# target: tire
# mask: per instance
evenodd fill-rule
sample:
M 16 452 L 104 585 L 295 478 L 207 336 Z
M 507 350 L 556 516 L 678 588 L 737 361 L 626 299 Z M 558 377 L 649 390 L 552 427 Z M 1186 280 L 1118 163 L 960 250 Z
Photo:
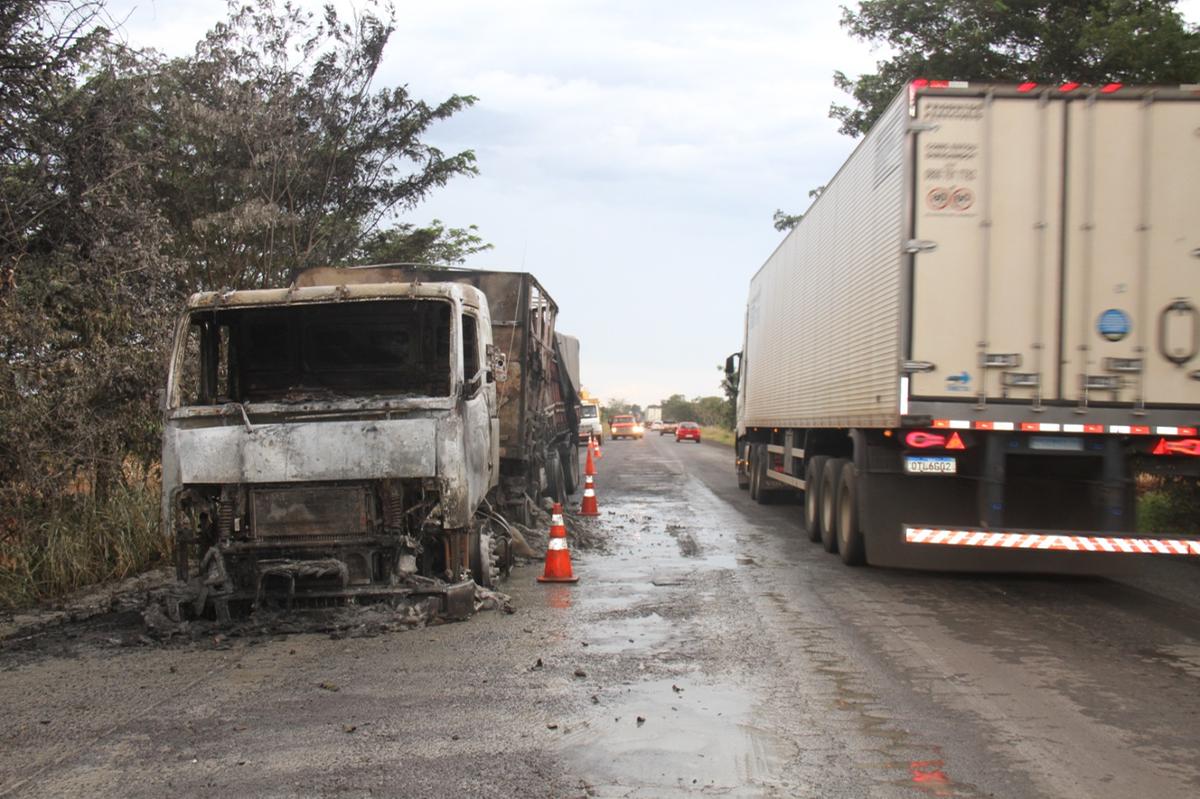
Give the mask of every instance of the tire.
M 742 469 L 738 464 L 741 454 L 741 446 L 735 450 L 735 474 L 738 488 L 744 490 L 748 489 L 750 485 L 750 477 L 748 469 Z
M 501 571 L 495 543 L 490 533 L 472 530 L 469 537 L 469 564 L 474 582 L 482 588 L 493 589 L 497 586 L 501 576 Z
M 564 464 L 563 473 L 563 487 L 566 495 L 573 495 L 578 491 L 581 485 L 580 449 L 572 443 L 567 443 L 562 445 L 559 452 L 560 462 Z
M 760 489 L 757 470 L 758 452 L 757 445 L 751 445 L 747 448 L 748 472 L 747 484 L 749 491 L 750 498 L 757 502 Z
M 805 527 L 811 541 L 816 542 L 822 540 L 821 527 L 821 481 L 825 465 L 829 458 L 818 454 L 807 459 L 805 474 Z
M 756 502 L 761 505 L 766 505 L 770 504 L 773 497 L 772 492 L 765 488 L 766 482 L 767 465 L 769 460 L 769 454 L 765 445 L 755 445 L 758 451 L 758 456 L 755 462 L 754 471 L 754 477 L 757 481 L 758 487 L 757 495 L 755 497 Z
M 830 553 L 836 553 L 838 545 L 837 534 L 837 496 L 842 472 L 848 461 L 842 458 L 833 458 L 825 463 L 821 485 L 821 541 L 824 549 Z
M 859 566 L 865 563 L 865 544 L 860 525 L 859 504 L 862 498 L 863 485 L 853 462 L 847 462 L 841 472 L 837 495 L 837 522 L 836 526 L 838 551 L 843 562 L 850 566 Z
M 566 497 L 564 492 L 565 482 L 561 460 L 557 451 L 552 451 L 549 455 L 545 466 L 547 483 L 544 495 L 553 501 L 565 505 Z

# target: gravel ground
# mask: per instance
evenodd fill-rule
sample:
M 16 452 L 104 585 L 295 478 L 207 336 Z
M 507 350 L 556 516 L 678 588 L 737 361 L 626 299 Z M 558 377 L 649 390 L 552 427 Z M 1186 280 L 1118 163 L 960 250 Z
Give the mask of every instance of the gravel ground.
M 1195 565 L 1150 559 L 1141 575 L 1119 580 L 960 576 L 846 568 L 805 539 L 799 504 L 756 505 L 734 487 L 728 448 L 651 439 L 606 443 L 596 482 L 602 517 L 570 521 L 577 585 L 538 585 L 539 564 L 518 567 L 504 588 L 513 612 L 483 611 L 467 622 L 406 629 L 364 616 L 347 625 L 197 630 L 162 642 L 146 635 L 137 612 L 120 606 L 82 621 L 10 629 L 0 654 L 0 702 L 7 722 L 0 747 L 0 796 L 131 796 L 666 797 L 670 796 L 865 797 L 1192 797 L 1200 795 L 1200 608 Z

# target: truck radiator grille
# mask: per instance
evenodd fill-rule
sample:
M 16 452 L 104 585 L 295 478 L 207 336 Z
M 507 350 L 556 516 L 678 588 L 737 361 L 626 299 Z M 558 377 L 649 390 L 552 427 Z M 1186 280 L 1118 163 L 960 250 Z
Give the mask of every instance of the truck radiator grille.
M 319 543 L 369 535 L 373 528 L 371 493 L 367 486 L 328 486 L 324 487 L 299 487 L 256 489 L 251 491 L 251 520 L 253 536 L 260 540 L 274 540 Z

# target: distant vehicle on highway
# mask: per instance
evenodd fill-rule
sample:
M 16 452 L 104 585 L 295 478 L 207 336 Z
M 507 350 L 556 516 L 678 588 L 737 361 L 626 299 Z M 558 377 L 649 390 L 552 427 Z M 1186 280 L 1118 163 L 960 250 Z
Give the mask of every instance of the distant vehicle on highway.
M 674 434 L 678 424 L 676 421 L 668 420 L 664 420 L 660 428 L 659 429 L 660 435 Z
M 603 444 L 603 427 L 601 423 L 599 409 L 599 401 L 593 398 L 581 399 L 578 437 L 580 442 L 585 444 L 589 437 L 594 437 L 598 443 Z
M 612 417 L 610 428 L 611 439 L 628 438 L 642 439 L 644 432 L 643 426 L 631 415 L 617 415 Z
M 650 430 L 655 431 L 660 431 L 663 426 L 663 422 L 660 420 L 654 420 L 650 425 Z
M 677 443 L 684 440 L 692 440 L 697 443 L 701 443 L 701 430 L 698 424 L 694 422 L 682 422 L 677 425 L 675 433 L 675 439 Z

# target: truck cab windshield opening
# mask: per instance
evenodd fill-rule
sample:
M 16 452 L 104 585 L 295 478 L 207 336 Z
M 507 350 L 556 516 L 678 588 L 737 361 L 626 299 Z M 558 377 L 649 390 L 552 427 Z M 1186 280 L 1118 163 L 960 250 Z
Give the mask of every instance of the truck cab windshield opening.
M 432 397 L 449 396 L 451 383 L 451 305 L 442 300 L 391 300 L 325 305 L 232 309 L 192 313 L 188 340 L 178 377 L 183 405 L 210 405 L 231 402 L 304 402 L 378 395 Z

